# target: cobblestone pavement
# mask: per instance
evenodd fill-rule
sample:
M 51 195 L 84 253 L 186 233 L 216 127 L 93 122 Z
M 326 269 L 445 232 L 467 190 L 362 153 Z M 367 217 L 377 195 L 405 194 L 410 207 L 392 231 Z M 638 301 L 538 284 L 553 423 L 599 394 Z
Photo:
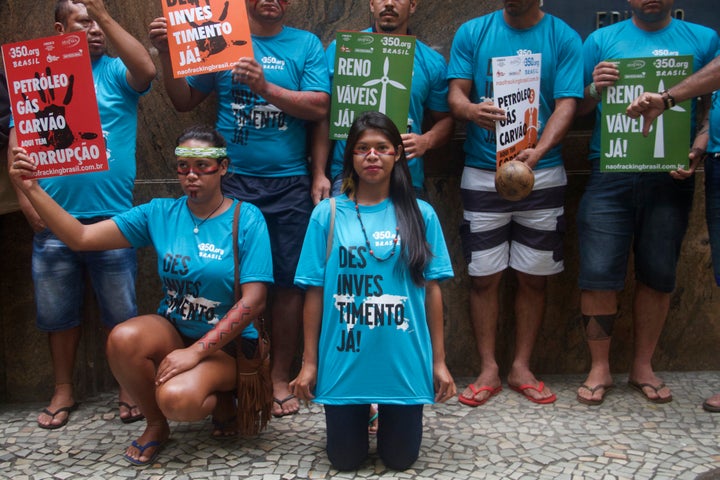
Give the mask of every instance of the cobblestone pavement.
M 268 429 L 256 438 L 220 441 L 210 438 L 210 422 L 172 423 L 172 436 L 154 465 L 140 469 L 128 465 L 122 458 L 125 447 L 143 430 L 143 423 L 124 425 L 118 420 L 115 394 L 108 393 L 84 400 L 65 428 L 53 431 L 36 428 L 35 417 L 44 404 L 0 405 L 0 477 L 15 480 L 97 478 L 193 479 L 197 478 L 283 480 L 306 478 L 372 479 L 379 478 L 452 480 L 457 479 L 720 479 L 720 414 L 710 414 L 701 409 L 702 400 L 720 388 L 720 372 L 677 372 L 661 374 L 673 392 L 674 402 L 662 405 L 651 404 L 626 385 L 627 375 L 616 375 L 617 388 L 610 391 L 604 404 L 598 407 L 581 406 L 574 397 L 582 376 L 547 376 L 543 379 L 558 395 L 557 403 L 547 406 L 533 404 L 508 388 L 479 408 L 468 408 L 455 401 L 425 408 L 425 431 L 420 458 L 410 471 L 400 472 L 387 470 L 371 449 L 371 454 L 362 471 L 341 474 L 331 468 L 324 451 L 324 418 L 320 405 L 304 407 L 301 414 L 272 420 Z M 457 387 L 462 388 L 472 379 L 460 378 Z

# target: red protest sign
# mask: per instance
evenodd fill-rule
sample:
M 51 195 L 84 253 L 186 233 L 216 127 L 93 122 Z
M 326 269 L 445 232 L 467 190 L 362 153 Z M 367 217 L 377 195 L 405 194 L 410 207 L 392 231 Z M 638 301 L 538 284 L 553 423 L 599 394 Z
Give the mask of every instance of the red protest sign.
M 167 32 L 169 49 L 174 78 L 232 69 L 239 57 L 253 57 L 252 44 L 245 2 L 241 1 L 215 0 L 162 0 L 163 14 L 167 20 Z
M 105 144 L 103 139 L 85 31 L 2 45 L 2 53 L 18 142 L 36 162 L 38 178 L 102 171 L 108 169 Z

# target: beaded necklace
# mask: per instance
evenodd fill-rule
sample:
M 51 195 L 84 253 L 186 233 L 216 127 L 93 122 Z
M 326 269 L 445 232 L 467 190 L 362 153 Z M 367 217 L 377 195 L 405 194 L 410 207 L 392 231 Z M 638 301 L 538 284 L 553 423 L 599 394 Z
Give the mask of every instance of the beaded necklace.
M 223 197 L 217 207 L 216 207 L 199 223 L 195 223 L 195 217 L 190 209 L 186 201 L 186 205 L 190 214 L 191 220 L 194 225 L 193 233 L 197 235 L 199 232 L 199 227 L 203 225 L 223 204 L 225 200 L 225 197 Z
M 378 261 L 383 262 L 393 257 L 396 251 L 399 238 L 399 227 L 396 226 L 396 232 L 395 236 L 393 240 L 393 246 L 388 256 L 384 258 L 381 258 L 375 255 L 368 238 L 365 227 L 362 220 L 358 203 L 355 197 L 355 208 L 357 215 L 362 231 L 366 245 L 368 249 L 370 255 Z

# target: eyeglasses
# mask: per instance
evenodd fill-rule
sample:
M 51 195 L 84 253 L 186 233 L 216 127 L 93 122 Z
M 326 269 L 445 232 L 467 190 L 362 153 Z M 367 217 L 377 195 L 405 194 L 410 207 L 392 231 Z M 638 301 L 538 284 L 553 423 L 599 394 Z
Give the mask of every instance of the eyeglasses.
M 219 165 L 216 163 L 209 163 L 201 162 L 196 164 L 192 166 L 185 162 L 178 162 L 176 168 L 177 174 L 185 176 L 191 173 L 195 174 L 196 176 L 209 175 L 216 174 L 219 170 Z
M 396 151 L 391 147 L 382 145 L 377 147 L 369 147 L 364 145 L 360 145 L 355 147 L 353 151 L 353 155 L 360 157 L 365 157 L 371 153 L 377 156 L 392 156 L 396 155 Z

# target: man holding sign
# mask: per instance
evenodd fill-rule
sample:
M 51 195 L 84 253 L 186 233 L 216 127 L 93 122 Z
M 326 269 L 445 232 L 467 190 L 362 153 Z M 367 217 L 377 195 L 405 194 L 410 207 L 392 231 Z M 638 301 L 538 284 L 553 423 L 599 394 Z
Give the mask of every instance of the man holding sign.
M 461 186 L 464 206 L 464 218 L 461 234 L 471 282 L 470 302 L 472 320 L 481 361 L 481 374 L 460 395 L 459 402 L 471 406 L 480 406 L 502 389 L 495 354 L 495 345 L 499 307 L 499 288 L 503 273 L 509 266 L 517 272 L 515 357 L 507 379 L 510 388 L 521 393 L 530 401 L 543 404 L 555 402 L 556 396 L 530 371 L 530 358 L 543 318 L 547 276 L 562 271 L 563 263 L 564 195 L 566 180 L 559 144 L 572 122 L 578 98 L 582 97 L 580 36 L 563 22 L 540 9 L 541 0 L 504 0 L 504 9 L 470 21 L 460 27 L 453 42 L 448 70 L 450 107 L 455 118 L 468 122 L 465 146 L 466 159 Z M 519 151 L 515 157 L 533 169 L 536 177 L 533 191 L 525 199 L 515 202 L 501 198 L 494 188 L 494 177 L 498 162 L 496 125 L 526 117 L 512 105 L 523 103 L 531 104 L 535 94 L 520 86 L 513 94 L 501 95 L 493 90 L 493 84 L 504 71 L 493 72 L 493 57 L 520 57 L 518 78 L 527 77 L 537 66 L 536 55 L 541 62 L 537 145 Z M 521 127 L 521 135 L 535 135 L 532 129 Z M 509 71 L 501 80 L 513 79 Z M 531 114 L 526 123 L 535 123 Z
M 298 413 L 299 403 L 289 391 L 290 369 L 297 349 L 302 322 L 303 293 L 294 284 L 295 271 L 312 207 L 311 190 L 329 191 L 329 182 L 324 173 L 324 158 L 322 168 L 312 168 L 313 175 L 311 180 L 308 169 L 307 124 L 325 119 L 328 113 L 330 88 L 327 69 L 320 40 L 311 33 L 284 26 L 283 21 L 289 0 L 246 0 L 254 57 L 242 57 L 232 66 L 232 70 L 182 78 L 174 78 L 168 49 L 167 22 L 166 18 L 157 18 L 150 25 L 150 39 L 160 53 L 164 85 L 175 107 L 180 111 L 190 111 L 214 92 L 218 96 L 217 128 L 227 140 L 231 174 L 224 179 L 223 189 L 226 194 L 256 205 L 264 214 L 270 235 L 273 260 L 275 285 L 270 294 L 266 314 L 271 320 L 272 372 L 275 417 Z
M 407 157 L 414 188 L 419 195 L 425 196 L 423 155 L 429 150 L 440 147 L 449 141 L 453 131 L 454 125 L 447 102 L 446 62 L 442 56 L 424 43 L 416 39 L 413 66 L 409 113 L 406 125 L 401 128 L 404 149 Z M 418 0 L 369 0 L 370 10 L 374 20 L 372 27 L 366 31 L 383 34 L 410 35 L 409 22 L 417 7 Z M 336 141 L 333 150 L 331 169 L 333 181 L 332 195 L 340 194 L 341 179 L 345 141 Z M 337 42 L 333 41 L 326 50 L 328 65 L 333 75 Z M 432 126 L 423 132 L 424 115 L 426 111 L 432 121 Z
M 612 383 L 609 361 L 609 352 L 618 303 L 617 292 L 624 288 L 628 257 L 633 244 L 636 284 L 633 305 L 634 337 L 634 355 L 627 383 L 654 404 L 672 401 L 671 391 L 654 372 L 651 361 L 670 307 L 670 296 L 675 286 L 675 272 L 683 238 L 687 227 L 694 187 L 693 171 L 704 152 L 707 137 L 691 146 L 689 169 L 679 168 L 671 172 L 625 171 L 606 173 L 600 171 L 600 158 L 620 155 L 619 167 L 647 159 L 622 158 L 626 143 L 611 148 L 609 139 L 603 153 L 600 131 L 615 132 L 618 128 L 607 126 L 627 123 L 628 142 L 643 142 L 641 123 L 624 116 L 603 115 L 602 108 L 618 104 L 623 108 L 644 89 L 620 87 L 621 73 L 613 60 L 632 58 L 636 70 L 625 68 L 625 76 L 668 77 L 686 62 L 677 60 L 683 56 L 693 57 L 687 74 L 711 61 L 717 49 L 718 41 L 716 33 L 708 28 L 672 19 L 673 0 L 628 0 L 633 13 L 632 18 L 593 32 L 584 44 L 585 92 L 577 113 L 588 113 L 597 108 L 596 121 L 590 148 L 592 172 L 578 211 L 578 228 L 580 255 L 581 308 L 593 365 L 587 378 L 577 393 L 577 400 L 583 404 L 600 405 Z M 665 150 L 663 133 L 659 128 L 654 131 L 654 147 L 646 156 L 659 159 L 658 152 Z M 675 160 L 675 165 L 683 163 L 686 157 L 683 152 Z M 685 137 L 683 150 L 690 146 L 690 138 Z M 690 119 L 696 118 L 693 103 Z M 604 94 L 604 105 L 599 104 Z M 663 89 L 654 83 L 651 87 Z
M 106 171 L 41 179 L 40 184 L 62 207 L 84 223 L 94 223 L 131 209 L 136 168 L 135 156 L 137 121 L 137 106 L 140 96 L 147 92 L 156 73 L 155 67 L 146 49 L 109 15 L 102 0 L 58 0 L 55 9 L 55 29 L 59 34 L 86 31 L 97 98 L 110 169 Z M 77 407 L 72 384 L 75 359 L 80 337 L 80 310 L 84 292 L 82 279 L 86 268 L 89 272 L 102 314 L 103 323 L 108 329 L 138 314 L 135 299 L 136 254 L 132 248 L 99 252 L 73 252 L 49 231 L 23 194 L 18 191 L 18 198 L 23 212 L 35 232 L 32 263 L 38 328 L 48 333 L 55 385 L 53 397 L 36 421 L 41 428 L 54 429 L 65 425 L 71 412 Z M 121 419 L 126 422 L 142 419 L 141 414 L 121 389 Z M 113 45 L 120 58 L 106 56 L 107 40 Z M 10 140 L 11 146 L 17 146 L 17 138 L 13 129 Z M 74 92 L 79 96 L 86 92 Z

